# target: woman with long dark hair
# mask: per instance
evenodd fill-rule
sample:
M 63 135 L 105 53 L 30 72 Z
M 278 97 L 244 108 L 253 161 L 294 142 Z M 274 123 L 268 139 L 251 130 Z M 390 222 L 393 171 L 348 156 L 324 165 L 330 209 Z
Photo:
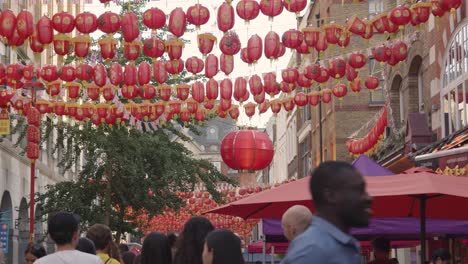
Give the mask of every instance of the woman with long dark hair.
M 177 244 L 177 250 L 175 255 L 174 264 L 202 264 L 202 255 L 204 242 L 208 233 L 215 229 L 209 220 L 203 217 L 193 217 L 185 223 L 184 228 L 178 239 Z
M 30 264 L 34 263 L 37 259 L 41 258 L 47 255 L 47 254 L 43 246 L 39 244 L 29 244 L 26 250 L 25 251 L 25 262 L 26 264 Z
M 230 231 L 225 229 L 220 229 L 212 232 L 207 235 L 206 241 L 204 245 L 203 256 L 203 264 L 240 264 L 244 263 L 241 250 L 241 242 L 240 238 Z
M 172 259 L 171 248 L 169 244 L 168 238 L 164 234 L 157 232 L 152 232 L 148 234 L 144 240 L 141 253 L 140 255 L 136 257 L 134 263 L 137 264 L 172 264 Z

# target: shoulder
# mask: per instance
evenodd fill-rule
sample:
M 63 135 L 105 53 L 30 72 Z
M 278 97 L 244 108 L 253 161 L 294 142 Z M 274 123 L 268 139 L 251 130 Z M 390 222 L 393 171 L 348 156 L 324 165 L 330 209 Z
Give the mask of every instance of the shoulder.
M 77 250 L 78 251 L 74 251 L 76 258 L 85 261 L 89 261 L 91 263 L 97 263 L 101 264 L 102 263 L 101 258 L 95 255 L 90 254 L 82 252 Z
M 294 239 L 289 246 L 287 255 L 284 262 L 285 264 L 294 263 L 299 263 L 297 264 L 305 263 L 309 263 L 312 259 L 318 263 L 323 262 L 329 257 L 327 257 L 329 249 L 326 245 L 327 243 L 327 236 L 319 229 L 311 225 L 306 231 Z

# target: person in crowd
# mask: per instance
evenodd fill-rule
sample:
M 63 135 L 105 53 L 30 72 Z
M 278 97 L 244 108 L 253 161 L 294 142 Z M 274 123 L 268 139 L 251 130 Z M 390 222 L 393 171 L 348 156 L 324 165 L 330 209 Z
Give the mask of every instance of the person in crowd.
M 121 263 L 123 262 L 122 259 L 122 255 L 119 248 L 119 245 L 112 240 L 110 244 L 109 245 L 109 256 L 117 260 Z
M 363 176 L 349 163 L 337 161 L 328 161 L 323 163 L 314 171 L 310 180 L 310 188 L 316 212 L 310 225 L 305 232 L 295 238 L 291 243 L 282 264 L 301 264 L 316 263 L 327 264 L 331 263 L 356 264 L 361 264 L 360 244 L 350 234 L 350 228 L 355 227 L 368 227 L 371 212 L 370 208 L 373 201 L 366 191 L 366 185 Z
M 225 229 L 219 229 L 209 233 L 207 237 L 204 245 L 203 256 L 203 264 L 240 264 L 244 263 L 241 250 L 241 242 L 240 238 L 230 231 Z
M 89 239 L 85 237 L 81 237 L 78 242 L 78 244 L 76 248 L 78 250 L 85 253 L 96 255 L 96 249 L 94 243 Z
M 79 237 L 79 218 L 78 216 L 68 212 L 59 212 L 51 217 L 48 222 L 48 232 L 50 237 L 56 244 L 56 252 L 38 259 L 34 264 L 61 264 L 65 263 L 70 264 L 81 264 L 85 263 L 90 264 L 103 264 L 99 257 L 76 250 L 76 246 L 78 245 Z
M 93 241 L 95 245 L 97 254 L 100 258 L 104 264 L 120 264 L 119 259 L 121 257 L 116 258 L 111 256 L 115 253 L 113 249 L 112 233 L 110 228 L 108 226 L 101 224 L 95 224 L 90 227 L 86 235 L 86 237 Z M 118 254 L 118 249 L 116 245 L 115 248 Z
M 306 207 L 301 205 L 295 205 L 291 207 L 283 214 L 281 222 L 285 237 L 290 241 L 291 241 L 300 234 L 304 232 L 309 225 L 312 219 L 312 214 L 310 210 Z
M 180 234 L 176 244 L 177 244 L 177 250 L 175 255 L 174 264 L 202 264 L 202 254 L 205 240 L 208 233 L 214 230 L 212 223 L 207 219 L 203 217 L 193 217 L 185 223 L 182 233 Z
M 172 264 L 172 257 L 171 248 L 167 237 L 163 233 L 155 232 L 150 232 L 144 240 L 142 250 L 140 255 L 136 259 L 135 264 L 150 264 L 154 263 L 163 264 Z
M 394 263 L 390 258 L 390 253 L 391 249 L 390 242 L 389 240 L 383 237 L 378 237 L 371 241 L 371 243 L 373 250 L 374 260 L 369 262 L 368 264 L 390 264 Z
M 129 251 L 129 248 L 127 244 L 123 243 L 120 243 L 118 247 L 121 255 L 125 254 L 124 253 Z
M 440 248 L 435 250 L 432 255 L 432 264 L 446 264 L 450 263 L 451 257 L 451 255 L 448 250 L 444 248 Z
M 133 252 L 129 251 L 127 251 L 122 254 L 122 260 L 123 264 L 134 264 L 134 263 L 136 256 Z
M 27 264 L 31 264 L 35 262 L 36 260 L 41 258 L 47 255 L 45 248 L 41 245 L 37 244 L 29 244 L 26 250 L 25 251 L 25 263 Z
M 170 247 L 171 247 L 172 259 L 174 259 L 176 251 L 176 249 L 177 235 L 174 233 L 172 233 L 168 235 L 168 239 Z

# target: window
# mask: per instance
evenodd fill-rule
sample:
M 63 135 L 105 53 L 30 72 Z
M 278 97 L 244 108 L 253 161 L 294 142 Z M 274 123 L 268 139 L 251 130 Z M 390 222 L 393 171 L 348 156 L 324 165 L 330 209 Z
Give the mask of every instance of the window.
M 310 166 L 310 159 L 309 155 L 310 151 L 310 136 L 307 136 L 305 140 L 301 143 L 300 144 L 300 153 L 301 165 L 302 175 L 300 175 L 301 178 L 307 176 L 309 172 Z
M 213 126 L 211 126 L 207 128 L 206 132 L 207 136 L 207 140 L 212 141 L 217 141 L 219 138 L 218 131 L 217 127 Z
M 370 58 L 369 61 L 369 74 L 378 77 L 380 81 L 379 87 L 374 90 L 370 92 L 370 104 L 384 104 L 385 100 L 383 85 L 384 87 L 384 81 L 382 71 L 383 71 L 382 67 L 374 58 Z
M 449 135 L 462 128 L 468 124 L 468 111 L 467 109 L 468 93 L 468 23 L 464 22 L 453 35 L 452 39 L 446 51 L 445 58 L 445 65 L 442 74 L 441 106 L 442 124 L 443 137 Z
M 383 4 L 383 0 L 368 0 L 369 8 L 369 18 L 371 18 L 377 14 L 382 13 L 384 10 Z

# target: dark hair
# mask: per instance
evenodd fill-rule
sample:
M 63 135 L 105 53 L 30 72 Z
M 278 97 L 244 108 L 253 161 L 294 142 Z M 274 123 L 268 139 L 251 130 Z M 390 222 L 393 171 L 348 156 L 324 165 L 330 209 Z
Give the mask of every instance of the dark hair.
M 108 226 L 101 224 L 95 224 L 89 228 L 86 237 L 90 239 L 94 242 L 97 251 L 98 250 L 103 250 L 107 248 L 110 242 L 112 242 L 112 234 L 111 230 Z
M 96 249 L 93 241 L 85 237 L 81 237 L 78 242 L 76 249 L 82 252 L 95 255 L 96 253 Z
M 28 253 L 32 254 L 34 256 L 39 259 L 39 258 L 43 257 L 47 255 L 45 248 L 42 245 L 38 244 L 29 244 L 25 251 L 25 255 Z
M 324 199 L 323 195 L 324 189 L 329 188 L 335 187 L 339 185 L 341 181 L 341 177 L 350 173 L 359 173 L 350 163 L 339 161 L 327 161 L 320 164 L 314 171 L 310 180 L 309 187 L 313 198 L 314 204 L 318 207 L 324 204 Z
M 129 251 L 129 248 L 127 244 L 124 244 L 122 243 L 118 245 L 118 247 L 121 253 L 122 254 Z
M 380 252 L 385 252 L 387 253 L 391 251 L 391 247 L 390 242 L 389 240 L 383 237 L 378 237 L 371 241 L 373 249 Z
M 243 259 L 241 251 L 241 242 L 240 238 L 230 231 L 225 229 L 221 229 L 210 232 L 206 239 L 207 246 L 210 251 L 213 251 L 213 264 L 239 264 L 243 263 Z
M 184 228 L 177 241 L 177 250 L 174 261 L 174 264 L 202 264 L 202 255 L 205 239 L 208 233 L 215 229 L 209 220 L 203 217 L 193 217 L 185 223 Z
M 141 253 L 141 264 L 150 264 L 154 263 L 163 264 L 170 264 L 172 261 L 172 256 L 171 249 L 169 245 L 169 242 L 167 238 L 163 233 L 157 232 L 152 232 L 148 234 L 144 240 Z
M 432 260 L 435 262 L 439 257 L 442 260 L 450 260 L 451 258 L 451 256 L 448 250 L 444 248 L 439 248 L 434 251 L 432 255 Z
M 58 245 L 63 245 L 71 243 L 74 235 L 78 230 L 79 220 L 78 216 L 68 212 L 59 212 L 54 215 L 49 219 L 48 224 L 48 232 L 50 236 L 54 241 Z
M 123 264 L 133 264 L 136 256 L 133 252 L 127 251 L 122 254 L 122 258 Z
M 171 248 L 174 247 L 177 240 L 177 237 L 175 233 L 172 233 L 168 235 L 168 238 L 169 244 Z

